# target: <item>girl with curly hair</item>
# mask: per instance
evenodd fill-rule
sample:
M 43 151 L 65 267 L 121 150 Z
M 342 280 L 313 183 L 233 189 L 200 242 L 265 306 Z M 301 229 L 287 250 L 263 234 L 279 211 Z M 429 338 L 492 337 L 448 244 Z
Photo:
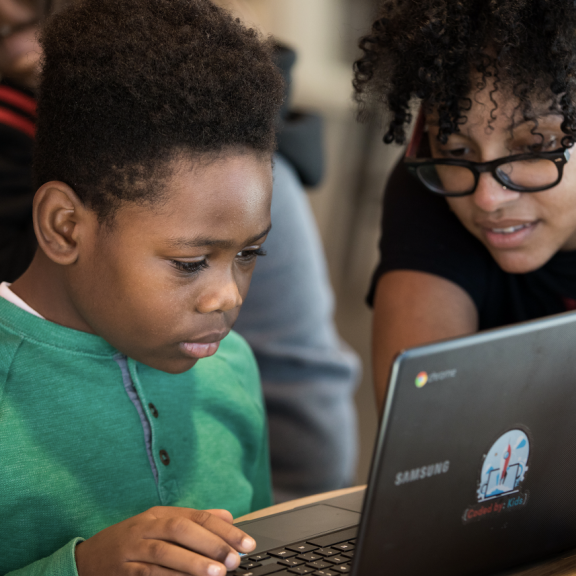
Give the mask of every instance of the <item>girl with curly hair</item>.
M 404 144 L 415 111 L 421 110 L 405 158 L 393 171 L 385 193 L 381 256 L 369 296 L 375 312 L 373 354 L 377 397 L 383 401 L 392 358 L 402 348 L 536 318 L 576 308 L 576 161 L 571 158 L 576 130 L 576 8 L 572 0 L 385 0 L 369 34 L 360 41 L 364 55 L 355 63 L 355 88 L 362 115 L 374 107 L 390 115 L 384 142 Z

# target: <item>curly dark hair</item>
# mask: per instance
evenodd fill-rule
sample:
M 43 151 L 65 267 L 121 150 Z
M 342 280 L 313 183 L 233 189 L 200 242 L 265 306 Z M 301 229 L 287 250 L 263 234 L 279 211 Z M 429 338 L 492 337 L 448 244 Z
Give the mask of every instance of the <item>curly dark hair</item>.
M 52 180 L 63 181 L 72 187 L 83 202 L 97 213 L 101 221 L 111 216 L 122 201 L 153 202 L 162 196 L 160 181 L 169 174 L 170 161 L 183 154 L 192 158 L 209 157 L 234 149 L 270 153 L 275 149 L 275 122 L 283 97 L 283 81 L 272 59 L 272 43 L 262 39 L 256 31 L 244 27 L 228 13 L 207 0 L 83 0 L 50 18 L 41 35 L 44 58 L 39 94 L 34 173 L 37 186 Z
M 364 54 L 355 64 L 355 96 L 360 105 L 360 117 L 364 117 L 372 104 L 389 111 L 392 115 L 384 141 L 404 144 L 407 124 L 411 121 L 410 104 L 414 98 L 422 100 L 427 110 L 436 109 L 439 117 L 439 139 L 443 142 L 464 123 L 471 104 L 470 96 L 475 89 L 482 90 L 490 77 L 493 82 L 491 98 L 498 89 L 516 98 L 517 108 L 524 120 L 531 120 L 538 124 L 533 102 L 551 102 L 551 108 L 563 116 L 562 130 L 566 134 L 565 145 L 571 145 L 576 134 L 576 9 L 574 0 L 385 0 L 369 34 L 362 38 L 359 45 Z M 479 82 L 473 87 L 474 78 L 473 71 L 478 73 Z M 498 107 L 493 99 L 492 119 Z

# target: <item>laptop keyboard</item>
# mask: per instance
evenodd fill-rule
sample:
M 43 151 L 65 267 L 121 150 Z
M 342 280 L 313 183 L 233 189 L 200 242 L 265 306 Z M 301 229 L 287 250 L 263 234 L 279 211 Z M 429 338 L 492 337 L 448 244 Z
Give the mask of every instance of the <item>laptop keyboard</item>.
M 230 573 L 234 576 L 265 576 L 269 574 L 276 576 L 292 576 L 296 574 L 309 574 L 315 576 L 335 576 L 339 574 L 348 574 L 351 569 L 351 564 L 354 553 L 358 526 L 342 530 L 258 554 L 244 557 L 236 570 Z

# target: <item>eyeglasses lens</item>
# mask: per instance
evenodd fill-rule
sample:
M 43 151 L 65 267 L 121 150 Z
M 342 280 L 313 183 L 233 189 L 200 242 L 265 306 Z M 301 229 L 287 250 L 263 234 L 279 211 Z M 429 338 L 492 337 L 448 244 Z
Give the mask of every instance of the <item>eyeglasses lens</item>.
M 430 164 L 418 167 L 418 175 L 422 182 L 431 190 L 437 193 L 444 194 L 458 194 L 473 191 L 475 184 L 475 177 L 473 172 L 469 169 L 465 167 L 438 164 L 438 165 Z
M 551 186 L 557 181 L 559 174 L 557 166 L 552 160 L 540 158 L 535 159 L 519 161 L 500 165 L 496 170 L 499 178 L 505 183 L 509 183 L 518 188 L 524 189 L 528 191 L 533 190 L 537 190 Z
M 503 184 L 528 191 L 536 191 L 550 187 L 556 183 L 559 177 L 558 167 L 553 160 L 540 158 L 516 161 L 500 165 L 496 169 L 496 174 Z M 450 195 L 470 193 L 474 188 L 476 180 L 473 171 L 466 167 L 442 164 L 429 164 L 418 167 L 417 171 L 420 179 L 428 188 L 437 193 Z

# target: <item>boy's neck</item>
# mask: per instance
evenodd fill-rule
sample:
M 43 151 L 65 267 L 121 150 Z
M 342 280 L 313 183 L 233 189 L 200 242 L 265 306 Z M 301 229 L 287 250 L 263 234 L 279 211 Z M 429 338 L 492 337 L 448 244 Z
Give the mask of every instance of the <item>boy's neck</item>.
M 95 333 L 81 316 L 68 295 L 67 285 L 65 281 L 63 267 L 56 264 L 46 257 L 42 250 L 38 249 L 31 264 L 24 274 L 11 285 L 10 289 L 27 304 L 48 320 L 60 325 L 77 330 L 90 333 Z

